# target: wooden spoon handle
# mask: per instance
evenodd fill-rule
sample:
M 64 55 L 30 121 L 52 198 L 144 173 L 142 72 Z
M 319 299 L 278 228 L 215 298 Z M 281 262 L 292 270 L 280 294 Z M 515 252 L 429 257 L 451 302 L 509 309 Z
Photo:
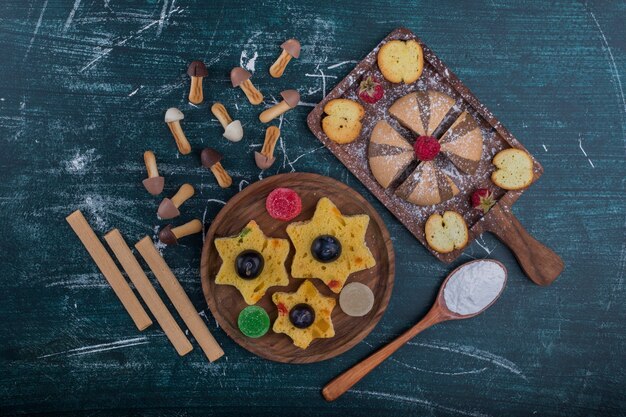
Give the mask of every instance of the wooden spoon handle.
M 396 339 L 362 361 L 358 363 L 335 378 L 323 388 L 322 394 L 327 401 L 333 401 L 342 395 L 386 359 L 406 343 L 422 331 L 433 325 L 445 320 L 445 319 L 437 303 L 423 319 Z
M 513 214 L 509 211 L 505 211 L 499 205 L 495 205 L 489 212 L 485 220 L 486 229 L 494 234 L 505 244 L 511 249 L 525 273 L 532 281 L 539 285 L 546 286 L 551 284 L 560 274 L 564 268 L 564 264 L 561 258 L 554 252 L 531 236 Z

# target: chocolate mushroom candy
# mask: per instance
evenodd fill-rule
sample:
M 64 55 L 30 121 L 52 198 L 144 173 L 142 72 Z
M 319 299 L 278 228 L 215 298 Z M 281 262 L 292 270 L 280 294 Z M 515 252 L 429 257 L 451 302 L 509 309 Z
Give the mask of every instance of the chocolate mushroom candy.
M 184 115 L 179 109 L 172 107 L 167 110 L 165 115 L 164 120 L 167 124 L 175 140 L 178 149 L 181 154 L 185 155 L 191 153 L 191 147 L 184 133 L 180 124 L 180 120 L 184 120 Z
M 275 62 L 270 68 L 269 72 L 272 77 L 277 78 L 282 76 L 286 67 L 292 58 L 299 58 L 301 46 L 298 40 L 294 39 L 290 39 L 281 44 L 282 51 L 280 55 Z
M 166 226 L 160 231 L 159 236 L 159 240 L 163 243 L 170 245 L 176 245 L 179 239 L 189 235 L 201 232 L 203 226 L 201 221 L 197 219 L 194 219 L 182 225 L 173 228 L 171 224 Z
M 240 121 L 238 120 L 233 121 L 226 109 L 221 103 L 217 102 L 211 107 L 211 111 L 218 120 L 223 127 L 224 131 L 223 136 L 227 139 L 233 142 L 239 142 L 243 137 L 243 129 Z
M 245 94 L 251 104 L 256 105 L 260 104 L 263 100 L 263 94 L 258 90 L 255 87 L 250 80 L 252 74 L 241 67 L 236 67 L 231 70 L 230 76 L 233 87 L 240 87 Z
M 268 169 L 274 163 L 275 159 L 273 156 L 274 149 L 278 139 L 280 136 L 280 129 L 275 126 L 269 126 L 266 131 L 264 143 L 262 148 L 260 152 L 255 152 L 255 160 L 257 167 L 263 170 Z
M 215 177 L 220 187 L 224 188 L 228 188 L 232 183 L 232 179 L 220 163 L 222 156 L 219 152 L 214 149 L 210 148 L 205 148 L 201 153 L 201 162 L 203 166 L 211 170 Z
M 196 60 L 191 62 L 188 68 L 187 73 L 191 78 L 191 84 L 188 98 L 191 103 L 195 104 L 199 104 L 203 102 L 203 94 L 202 83 L 204 77 L 208 76 L 208 71 L 205 65 L 202 61 Z
M 300 95 L 297 90 L 285 90 L 280 93 L 283 98 L 281 102 L 269 108 L 262 112 L 259 116 L 259 120 L 263 123 L 267 123 L 289 110 L 297 106 L 300 100 Z
M 195 192 L 193 186 L 189 184 L 185 183 L 179 189 L 175 195 L 171 198 L 164 198 L 160 204 L 158 208 L 157 213 L 158 217 L 162 219 L 169 219 L 174 218 L 180 215 L 179 207 L 186 201 L 193 196 Z
M 148 178 L 144 179 L 142 183 L 148 192 L 153 195 L 157 195 L 161 193 L 164 187 L 164 179 L 161 175 L 160 177 L 159 174 L 154 153 L 150 150 L 144 151 L 144 160 L 148 176 Z

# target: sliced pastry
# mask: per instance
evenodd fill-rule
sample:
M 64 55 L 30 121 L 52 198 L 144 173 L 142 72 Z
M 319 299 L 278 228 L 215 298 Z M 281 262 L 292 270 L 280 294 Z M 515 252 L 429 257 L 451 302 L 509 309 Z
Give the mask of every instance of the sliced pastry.
M 286 230 L 295 248 L 291 269 L 291 273 L 294 278 L 320 278 L 334 293 L 339 293 L 343 287 L 350 274 L 373 267 L 376 262 L 365 241 L 369 220 L 369 216 L 365 214 L 348 216 L 343 215 L 330 199 L 323 197 L 318 202 L 313 217 L 307 221 L 290 223 Z
M 407 141 L 391 126 L 385 121 L 379 121 L 373 129 L 368 147 L 368 162 L 373 175 L 383 188 L 387 188 L 406 168 L 414 160 L 414 153 L 413 146 Z
M 395 118 L 398 122 L 418 135 L 423 135 L 430 136 L 436 129 L 449 111 L 455 105 L 455 100 L 451 97 L 443 93 L 433 90 L 426 90 L 408 94 L 396 100 L 389 110 L 390 115 Z
M 458 169 L 467 174 L 473 174 L 477 169 L 481 158 L 483 147 L 483 136 L 480 128 L 476 120 L 468 112 L 463 112 L 442 137 L 439 142 L 441 146 L 440 150 Z
M 237 288 L 248 305 L 256 304 L 263 296 L 269 287 L 276 286 L 284 286 L 289 284 L 289 279 L 285 265 L 290 246 L 287 239 L 266 237 L 255 221 L 251 220 L 238 235 L 231 237 L 215 238 L 214 244 L 222 260 L 222 264 L 215 278 L 216 284 L 225 285 L 231 285 Z
M 414 204 L 422 206 L 427 206 L 441 203 L 457 195 L 459 190 L 451 178 L 436 167 L 434 161 L 426 161 L 420 163 L 414 171 L 401 185 L 395 192 L 398 196 Z
M 335 334 L 331 316 L 336 303 L 334 297 L 324 297 L 309 280 L 303 282 L 295 293 L 275 292 L 271 299 L 277 307 L 278 314 L 273 326 L 273 332 L 278 333 L 284 333 L 292 339 L 294 345 L 305 350 L 315 338 L 332 338 Z

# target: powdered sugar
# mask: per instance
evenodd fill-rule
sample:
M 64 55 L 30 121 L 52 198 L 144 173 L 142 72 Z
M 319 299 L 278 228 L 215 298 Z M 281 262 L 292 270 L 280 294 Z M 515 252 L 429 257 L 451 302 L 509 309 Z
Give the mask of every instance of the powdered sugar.
M 480 260 L 482 261 L 471 262 L 461 267 L 450 277 L 445 286 L 444 291 L 444 297 L 445 303 L 448 309 L 453 312 L 462 315 L 466 315 L 478 313 L 494 301 L 502 291 L 505 283 L 506 273 L 505 269 L 498 263 L 490 260 Z
M 423 235 L 423 225 L 427 218 L 436 211 L 454 210 L 462 214 L 470 230 L 482 217 L 482 212 L 470 208 L 469 199 L 473 189 L 490 187 L 489 177 L 493 168 L 490 162 L 493 155 L 503 149 L 510 146 L 482 116 L 463 99 L 458 91 L 451 84 L 451 73 L 439 73 L 433 64 L 440 64 L 435 56 L 429 52 L 420 78 L 413 84 L 393 84 L 385 81 L 376 64 L 376 55 L 379 45 L 337 86 L 321 104 L 332 98 L 347 98 L 361 103 L 365 109 L 360 136 L 353 143 L 338 145 L 325 138 L 322 131 L 318 136 L 326 145 L 367 188 L 386 205 L 389 210 L 419 239 L 426 245 Z M 447 158 L 439 157 L 435 160 L 437 167 L 450 177 L 460 191 L 458 195 L 442 203 L 431 206 L 419 206 L 404 200 L 394 192 L 401 181 L 397 181 L 391 187 L 383 188 L 374 178 L 368 164 L 368 143 L 374 127 L 379 121 L 384 120 L 411 143 L 416 139 L 416 135 L 398 123 L 387 111 L 396 100 L 412 92 L 433 90 L 444 94 L 435 97 L 430 107 L 441 110 L 441 106 L 446 105 L 446 96 L 452 97 L 455 104 L 432 134 L 440 139 L 464 109 L 477 120 L 483 136 L 483 150 L 482 157 L 476 172 L 472 175 L 463 174 Z M 374 75 L 381 81 L 385 90 L 385 96 L 374 105 L 363 103 L 358 97 L 358 85 L 363 76 Z M 504 194 L 503 190 L 495 189 L 496 199 L 501 198 Z M 416 165 L 411 164 L 404 175 L 409 175 Z M 411 35 L 399 34 L 398 38 L 405 39 Z M 480 226 L 475 233 L 481 233 Z
M 67 172 L 80 175 L 85 173 L 89 169 L 91 164 L 101 157 L 95 153 L 96 149 L 92 148 L 83 152 L 76 150 L 72 158 L 63 162 L 63 166 Z

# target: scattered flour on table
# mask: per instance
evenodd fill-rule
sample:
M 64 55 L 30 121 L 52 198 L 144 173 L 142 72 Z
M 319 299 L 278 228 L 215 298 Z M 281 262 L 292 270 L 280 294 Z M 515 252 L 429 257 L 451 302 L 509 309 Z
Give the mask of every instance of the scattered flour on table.
M 72 158 L 61 163 L 67 172 L 80 175 L 88 171 L 91 164 L 101 158 L 101 156 L 95 154 L 96 149 L 92 148 L 87 150 L 83 152 L 76 150 Z
M 163 252 L 166 247 L 167 249 L 167 244 L 164 243 L 160 241 L 159 236 L 159 230 L 160 228 L 157 224 L 153 229 L 153 236 L 152 238 L 154 245 L 160 254 L 163 255 Z
M 240 62 L 240 66 L 244 68 L 251 73 L 254 73 L 255 69 L 256 59 L 258 58 L 258 54 L 255 50 L 251 57 L 248 56 L 248 52 L 244 49 L 241 53 Z
M 498 297 L 504 285 L 506 273 L 504 269 L 497 263 L 490 261 L 478 261 L 462 267 L 450 277 L 444 289 L 444 296 L 445 302 L 449 310 L 458 314 L 464 315 L 477 313 L 482 310 Z

